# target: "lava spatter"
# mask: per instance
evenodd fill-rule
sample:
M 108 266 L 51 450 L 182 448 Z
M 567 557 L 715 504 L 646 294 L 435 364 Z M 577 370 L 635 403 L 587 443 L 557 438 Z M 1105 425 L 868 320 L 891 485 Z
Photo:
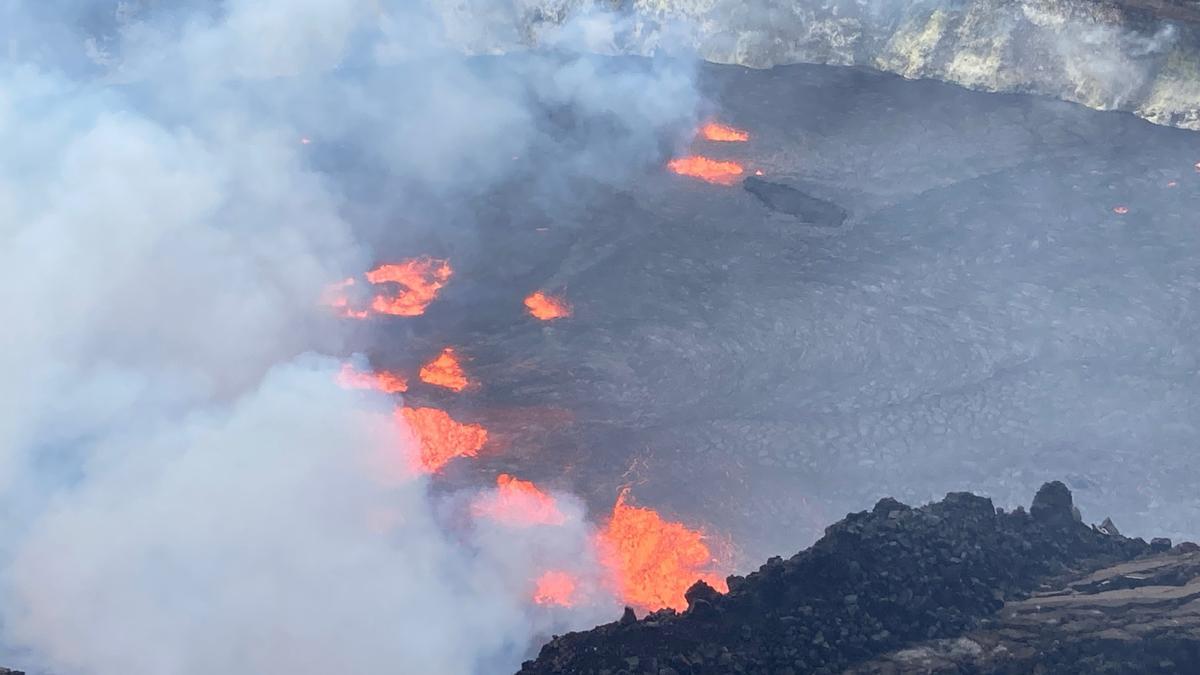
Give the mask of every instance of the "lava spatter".
M 436 298 L 441 289 L 453 275 L 453 270 L 446 260 L 423 257 L 405 260 L 400 262 L 381 265 L 367 273 L 366 278 L 372 285 L 397 284 L 401 290 L 391 294 L 378 294 L 374 297 L 371 307 L 376 313 L 398 316 L 420 316 Z
M 602 562 L 608 568 L 619 593 L 626 603 L 650 610 L 671 607 L 679 610 L 686 608 L 685 592 L 698 578 L 721 592 L 727 592 L 726 582 L 714 571 L 714 558 L 701 532 L 689 529 L 681 523 L 666 520 L 653 509 L 632 506 L 627 503 L 628 490 L 623 490 L 618 498 L 608 523 L 599 534 L 597 543 Z
M 736 162 L 715 160 L 702 156 L 694 155 L 671 160 L 668 164 L 668 169 L 676 174 L 699 179 L 710 183 L 724 185 L 732 185 L 744 172 L 742 165 Z
M 425 383 L 459 392 L 467 388 L 471 384 L 463 369 L 453 348 L 447 347 L 434 359 L 421 368 L 419 372 L 420 379 Z
M 749 134 L 747 131 L 730 126 L 713 122 L 705 124 L 701 129 L 700 133 L 703 138 L 710 141 L 723 142 L 745 142 L 749 140 Z
M 435 473 L 456 457 L 472 457 L 477 455 L 488 439 L 488 432 L 484 427 L 474 424 L 465 424 L 455 420 L 442 410 L 425 407 L 412 408 L 402 407 L 395 412 L 406 428 L 410 430 L 419 449 L 414 468 L 423 473 Z
M 542 291 L 538 291 L 525 298 L 524 304 L 532 316 L 542 321 L 549 321 L 572 316 L 572 308 L 564 299 L 550 295 Z
M 535 603 L 543 605 L 556 605 L 569 607 L 575 604 L 574 598 L 578 583 L 576 578 L 567 572 L 555 570 L 544 572 L 537 580 L 533 599 Z
M 338 374 L 337 381 L 340 386 L 351 389 L 371 389 L 387 393 L 399 393 L 406 392 L 408 387 L 407 379 L 402 375 L 390 371 L 382 370 L 370 372 L 359 371 L 350 364 L 344 364 Z
M 485 518 L 513 526 L 523 527 L 537 525 L 562 525 L 566 520 L 555 499 L 541 490 L 531 482 L 517 479 L 507 474 L 502 474 L 497 477 L 497 489 L 493 492 L 482 494 L 472 504 L 472 514 L 480 518 Z

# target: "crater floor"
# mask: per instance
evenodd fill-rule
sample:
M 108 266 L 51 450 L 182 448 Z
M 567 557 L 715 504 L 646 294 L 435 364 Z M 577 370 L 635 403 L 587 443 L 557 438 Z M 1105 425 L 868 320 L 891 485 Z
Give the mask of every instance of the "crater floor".
M 763 172 L 763 178 L 846 211 L 840 226 L 806 223 L 738 186 L 711 185 L 654 168 L 622 184 L 580 186 L 571 199 L 537 205 L 516 184 L 473 205 L 480 226 L 466 235 L 449 227 L 434 236 L 436 252 L 453 257 L 457 276 L 423 318 L 364 332 L 363 342 L 377 364 L 417 363 L 454 344 L 480 387 L 457 396 L 414 388 L 408 400 L 435 403 L 493 430 L 493 446 L 476 461 L 456 463 L 448 482 L 489 482 L 500 470 L 574 491 L 603 515 L 622 484 L 633 484 L 633 499 L 731 537 L 749 561 L 808 544 L 839 515 L 887 494 L 916 503 L 958 489 L 989 495 L 1000 505 L 1015 505 L 1045 480 L 1065 476 L 1086 519 L 1112 517 L 1125 533 L 1196 538 L 1200 501 L 1194 483 L 1200 461 L 1200 135 L 1041 98 L 971 92 L 949 85 L 837 67 L 792 65 L 764 71 L 705 64 L 699 78 L 721 121 L 750 131 L 749 143 L 697 143 L 692 150 Z M 523 296 L 540 287 L 564 293 L 576 310 L 571 319 L 542 324 L 524 313 Z

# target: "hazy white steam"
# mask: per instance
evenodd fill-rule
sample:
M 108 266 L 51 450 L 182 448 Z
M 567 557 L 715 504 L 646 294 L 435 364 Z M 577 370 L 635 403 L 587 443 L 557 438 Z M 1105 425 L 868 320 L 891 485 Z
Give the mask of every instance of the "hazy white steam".
M 566 526 L 513 533 L 447 521 L 455 503 L 431 498 L 426 481 L 402 473 L 404 454 L 387 399 L 335 387 L 336 362 L 310 354 L 339 352 L 339 326 L 316 303 L 325 284 L 366 267 L 371 252 L 353 238 L 339 189 L 308 160 L 299 130 L 316 127 L 339 142 L 370 148 L 389 172 L 433 187 L 498 180 L 509 153 L 546 141 L 533 126 L 535 103 L 568 104 L 621 119 L 627 132 L 617 145 L 651 157 L 656 132 L 690 118 L 695 97 L 685 70 L 597 71 L 578 55 L 530 60 L 526 70 L 493 80 L 464 66 L 429 35 L 399 51 L 395 41 L 440 22 L 417 5 L 345 0 L 235 0 L 184 7 L 154 3 L 38 2 L 0 5 L 0 264 L 7 339 L 1 352 L 0 479 L 5 544 L 0 556 L 5 665 L 96 675 L 492 672 L 514 667 L 537 633 L 596 621 L 610 606 L 566 613 L 530 606 L 529 597 L 539 564 L 587 570 L 588 531 L 579 505 L 570 506 Z M 427 59 L 419 68 L 371 76 L 370 70 L 382 59 Z M 564 161 L 579 172 L 596 169 L 599 157 L 586 144 Z M 322 81 L 348 60 L 367 74 Z

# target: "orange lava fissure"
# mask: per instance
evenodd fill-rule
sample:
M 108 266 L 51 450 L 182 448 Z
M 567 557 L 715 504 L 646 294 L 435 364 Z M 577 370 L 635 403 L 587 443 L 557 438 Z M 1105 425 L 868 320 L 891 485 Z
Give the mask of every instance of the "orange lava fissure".
M 574 604 L 574 596 L 577 584 L 576 578 L 565 571 L 552 570 L 544 573 L 537 579 L 535 591 L 533 597 L 535 603 L 545 605 L 551 604 L 570 607 Z
M 439 292 L 453 275 L 453 270 L 446 260 L 423 257 L 419 257 L 395 263 L 381 265 L 367 273 L 367 280 L 374 285 L 391 283 L 400 286 L 401 291 L 391 294 L 377 294 L 372 301 L 372 309 L 378 313 L 399 316 L 418 316 L 423 314 L 430 303 L 435 300 Z
M 744 171 L 742 165 L 736 162 L 728 161 L 720 161 L 701 156 L 689 156 L 671 160 L 668 164 L 669 170 L 679 175 L 696 178 L 711 183 L 731 186 Z
M 532 316 L 543 321 L 548 321 L 571 316 L 572 310 L 570 306 L 564 299 L 550 295 L 542 291 L 538 291 L 525 298 L 524 304 Z
M 419 447 L 419 453 L 416 464 L 418 470 L 427 473 L 435 473 L 456 457 L 475 457 L 488 440 L 488 431 L 480 425 L 460 423 L 441 410 L 425 407 L 414 408 L 402 407 L 397 412 L 411 431 Z
M 470 384 L 453 348 L 447 347 L 434 359 L 421 368 L 419 372 L 420 379 L 426 383 L 459 392 L 467 388 Z
M 749 140 L 749 134 L 747 131 L 719 123 L 711 122 L 703 126 L 700 131 L 703 138 L 710 141 L 725 142 L 745 142 Z
M 610 521 L 598 536 L 598 547 L 602 561 L 613 576 L 619 592 L 625 602 L 647 610 L 669 607 L 681 610 L 688 606 L 683 594 L 696 580 L 701 579 L 720 592 L 727 592 L 726 582 L 714 571 L 714 559 L 701 532 L 689 529 L 681 523 L 665 520 L 653 509 L 632 506 L 626 503 L 627 491 L 623 491 L 616 502 Z

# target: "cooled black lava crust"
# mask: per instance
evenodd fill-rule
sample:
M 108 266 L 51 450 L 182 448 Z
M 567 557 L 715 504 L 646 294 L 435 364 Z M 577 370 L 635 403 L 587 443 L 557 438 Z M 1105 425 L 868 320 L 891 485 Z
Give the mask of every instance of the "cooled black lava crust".
M 763 71 L 705 64 L 698 74 L 718 119 L 750 131 L 748 144 L 698 142 L 690 149 L 717 159 L 739 161 L 775 188 L 711 185 L 671 174 L 656 163 L 628 181 L 572 183 L 552 201 L 531 196 L 520 180 L 459 205 L 476 226 L 428 228 L 380 243 L 389 255 L 439 254 L 451 257 L 457 276 L 423 318 L 364 326 L 362 345 L 380 365 L 413 366 L 454 344 L 481 387 L 460 396 L 414 387 L 410 400 L 434 403 L 492 428 L 494 445 L 482 458 L 452 466 L 446 484 L 487 483 L 500 470 L 572 490 L 603 515 L 622 484 L 632 483 L 634 500 L 731 535 L 750 561 L 807 543 L 841 513 L 886 494 L 915 503 L 956 488 L 989 495 L 1000 505 L 1017 503 L 1047 478 L 1065 476 L 1085 514 L 1104 509 L 1128 532 L 1195 537 L 1200 508 L 1194 481 L 1200 466 L 1200 170 L 1200 135 L 1036 97 L 979 93 L 944 84 L 827 66 L 788 66 Z M 540 287 L 564 293 L 576 310 L 572 319 L 543 325 L 524 314 L 523 296 Z

